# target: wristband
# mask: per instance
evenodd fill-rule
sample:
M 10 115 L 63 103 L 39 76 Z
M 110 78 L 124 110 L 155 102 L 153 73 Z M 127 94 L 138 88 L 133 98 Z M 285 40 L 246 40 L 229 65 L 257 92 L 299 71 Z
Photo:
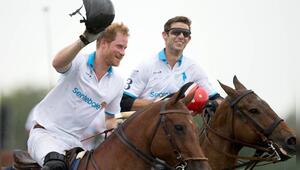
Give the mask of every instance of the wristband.
M 88 45 L 90 42 L 86 39 L 87 38 L 82 35 L 79 36 L 79 37 L 82 42 L 86 45 Z

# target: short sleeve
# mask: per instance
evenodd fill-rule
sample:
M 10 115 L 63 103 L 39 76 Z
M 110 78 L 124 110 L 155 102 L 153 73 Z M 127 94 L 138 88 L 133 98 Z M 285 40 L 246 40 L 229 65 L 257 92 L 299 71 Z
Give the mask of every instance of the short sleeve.
M 77 54 L 75 58 L 73 60 L 71 64 L 71 67 L 65 72 L 61 74 L 63 77 L 73 73 L 77 71 L 82 63 L 83 62 L 84 62 L 86 55 L 82 54 L 78 53 L 80 54 Z
M 198 65 L 194 64 L 193 66 L 192 64 L 192 70 L 193 68 L 192 72 L 194 73 L 191 74 L 193 78 L 192 78 L 194 82 L 198 83 L 200 86 L 206 89 L 208 94 L 210 95 L 208 96 L 212 96 L 216 94 L 217 94 L 217 92 L 214 88 L 209 80 L 209 79 L 205 71 Z
M 122 80 L 122 85 L 121 85 L 119 89 L 118 87 L 118 92 L 117 94 L 110 103 L 108 103 L 105 109 L 105 114 L 114 115 L 120 113 L 121 108 L 120 105 L 121 100 L 123 95 L 123 90 L 122 88 L 124 84 Z
M 139 97 L 145 88 L 148 82 L 150 69 L 149 68 L 147 65 L 143 64 L 142 64 L 132 71 L 129 77 L 126 81 L 125 87 L 124 88 L 124 92 L 125 94 L 134 98 L 135 98 Z

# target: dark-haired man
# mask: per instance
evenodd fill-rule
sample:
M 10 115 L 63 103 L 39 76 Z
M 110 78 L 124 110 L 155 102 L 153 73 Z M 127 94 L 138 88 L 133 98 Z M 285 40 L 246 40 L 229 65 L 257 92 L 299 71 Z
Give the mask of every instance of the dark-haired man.
M 185 84 L 189 82 L 196 82 L 200 86 L 205 89 L 209 96 L 209 100 L 214 100 L 220 97 L 216 90 L 212 86 L 208 79 L 208 77 L 202 68 L 189 58 L 183 55 L 184 49 L 191 39 L 191 20 L 184 16 L 177 16 L 170 19 L 165 23 L 163 33 L 162 31 L 162 36 L 165 42 L 165 48 L 160 51 L 152 60 L 141 63 L 137 68 L 133 70 L 130 76 L 127 80 L 127 82 L 121 103 L 121 111 L 137 110 L 152 103 L 157 99 L 168 95 L 177 91 Z

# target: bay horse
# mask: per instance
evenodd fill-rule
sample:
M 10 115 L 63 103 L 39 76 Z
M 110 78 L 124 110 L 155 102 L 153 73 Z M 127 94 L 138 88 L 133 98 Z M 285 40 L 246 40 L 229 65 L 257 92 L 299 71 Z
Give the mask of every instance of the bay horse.
M 0 150 L 0 167 L 3 166 L 7 166 L 12 164 L 13 162 L 13 155 L 12 151 L 8 150 Z
M 267 103 L 251 90 L 248 90 L 234 75 L 233 82 L 235 89 L 225 85 L 220 82 L 219 83 L 228 96 L 221 102 L 214 113 L 209 111 L 203 114 L 203 126 L 199 132 L 200 144 L 213 170 L 231 169 L 235 169 L 238 167 L 237 160 L 242 159 L 249 160 L 244 163 L 247 169 L 252 169 L 259 163 L 266 161 L 269 163 L 273 163 L 286 160 L 295 154 L 296 137 L 293 130 L 289 128 L 287 124 L 275 113 Z M 240 156 L 239 153 L 243 147 L 249 147 L 257 150 L 256 151 L 255 155 L 250 157 Z
M 107 139 L 101 144 L 93 150 L 87 151 L 81 159 L 75 159 L 74 153 L 78 153 L 82 154 L 81 150 L 74 150 L 68 151 L 66 156 L 69 163 L 69 169 L 104 170 L 121 170 L 170 169 L 209 170 L 211 169 L 205 156 L 199 144 L 199 139 L 196 132 L 197 128 L 193 121 L 193 118 L 186 106 L 193 98 L 193 94 L 184 95 L 186 88 L 181 88 L 175 95 L 168 99 L 162 101 L 156 102 L 140 111 L 136 112 L 123 123 L 119 125 Z M 21 168 L 16 162 L 15 167 Z M 14 158 L 18 158 L 17 153 Z M 21 161 L 16 161 L 20 163 Z

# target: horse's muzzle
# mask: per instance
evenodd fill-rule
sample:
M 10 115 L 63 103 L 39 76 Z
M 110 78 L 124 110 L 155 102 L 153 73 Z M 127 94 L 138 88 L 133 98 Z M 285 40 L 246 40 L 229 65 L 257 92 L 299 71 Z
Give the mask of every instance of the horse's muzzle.
M 288 136 L 290 137 L 286 137 L 286 138 L 283 145 L 282 146 L 277 148 L 277 149 L 279 152 L 281 159 L 281 161 L 285 161 L 285 160 L 289 159 L 296 154 L 296 136 Z

